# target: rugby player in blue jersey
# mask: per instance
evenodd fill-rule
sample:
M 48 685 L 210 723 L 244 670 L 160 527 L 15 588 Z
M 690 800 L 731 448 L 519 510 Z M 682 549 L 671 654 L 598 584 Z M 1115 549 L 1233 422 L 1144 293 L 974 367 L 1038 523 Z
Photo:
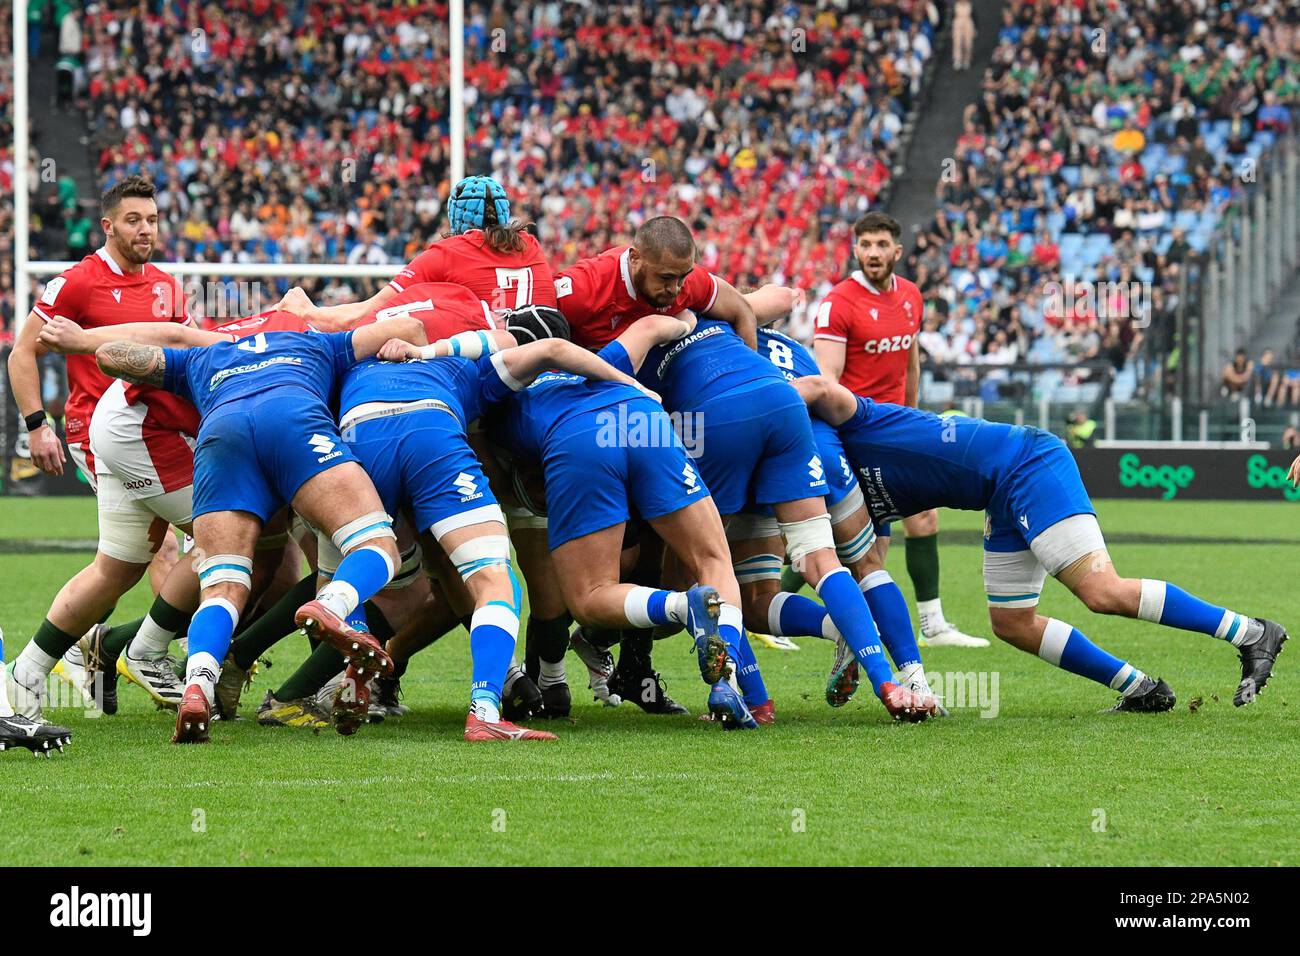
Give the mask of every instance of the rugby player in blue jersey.
M 938 711 L 937 701 L 896 684 L 880 645 L 878 633 L 861 591 L 839 560 L 824 497 L 827 491 L 823 465 L 803 402 L 776 368 L 744 343 L 731 324 L 711 319 L 697 323 L 689 334 L 651 350 L 637 371 L 639 381 L 662 394 L 665 408 L 703 424 L 702 442 L 695 461 L 723 516 L 772 507 L 792 565 L 815 587 L 840 634 L 870 676 L 873 688 L 892 716 L 922 721 Z M 741 608 L 727 608 L 735 617 L 721 622 L 729 646 L 736 644 L 743 656 L 736 662 L 747 706 L 769 708 L 770 702 L 747 639 L 743 638 Z M 690 232 L 679 220 L 669 220 L 662 228 L 666 245 L 680 244 L 683 256 L 693 248 Z M 733 547 L 745 548 L 745 540 L 732 533 Z
M 793 384 L 817 416 L 836 427 L 875 521 L 890 521 L 938 507 L 985 511 L 984 578 L 993 630 L 1000 638 L 1059 667 L 1121 692 L 1116 711 L 1157 712 L 1172 709 L 1176 697 L 1170 686 L 1102 650 L 1070 624 L 1038 614 L 1037 607 L 1046 574 L 1054 576 L 1094 612 L 1129 617 L 1204 634 L 1233 644 L 1240 654 L 1241 676 L 1233 701 L 1237 707 L 1251 703 L 1269 680 L 1276 658 L 1288 636 L 1280 624 L 1213 605 L 1163 580 L 1120 578 L 1112 564 L 1095 513 L 1074 460 L 1063 441 L 1043 430 L 962 417 L 941 417 L 912 408 L 870 401 L 823 377 L 803 377 Z
M 473 675 L 465 738 L 471 741 L 508 740 L 555 740 L 554 734 L 515 726 L 501 719 L 502 689 L 518 637 L 522 590 L 512 568 L 505 518 L 467 436 L 468 427 L 491 405 L 505 400 L 549 370 L 566 371 L 575 382 L 615 381 L 637 389 L 637 398 L 646 402 L 634 380 L 573 343 L 551 337 L 519 347 L 510 332 L 465 331 L 419 349 L 396 339 L 379 351 L 380 361 L 360 362 L 345 373 L 341 390 L 340 431 L 373 480 L 387 512 L 400 508 L 409 513 L 417 532 L 431 534 L 448 557 L 473 602 L 470 635 Z M 555 314 L 554 310 L 532 305 L 527 311 Z M 361 701 L 356 705 L 362 720 L 369 702 Z
M 657 397 L 628 377 L 625 382 L 590 381 L 573 374 L 551 371 L 537 377 L 530 386 L 501 374 L 501 357 L 510 353 L 497 353 L 482 380 L 487 405 L 510 396 L 487 420 L 489 436 L 511 457 L 516 477 L 535 463 L 541 466 L 549 542 L 558 585 L 569 609 L 582 624 L 611 628 L 685 626 L 697 642 L 702 676 L 711 687 L 709 709 L 729 726 L 757 727 L 731 679 L 727 649 L 719 638 L 721 607 L 739 599 L 721 520 L 707 490 L 688 457 Z M 648 522 L 676 554 L 699 585 L 679 592 L 618 582 L 625 524 L 635 515 Z M 652 345 L 682 333 L 690 326 L 669 316 L 651 316 L 628 330 L 624 344 L 611 343 L 599 356 L 626 373 L 631 366 L 629 352 L 641 358 Z M 550 315 L 532 325 L 536 329 L 562 330 L 568 326 L 554 310 L 533 309 Z M 413 357 L 418 351 L 395 342 L 396 349 L 385 346 L 384 357 Z
M 294 618 L 312 637 L 329 642 L 366 673 L 390 670 L 392 663 L 373 637 L 357 627 L 365 624 L 358 608 L 390 580 L 399 560 L 391 523 L 369 478 L 339 436 L 331 410 L 339 378 L 353 363 L 372 356 L 390 338 L 424 341 L 423 328 L 417 320 L 403 316 L 340 334 L 272 332 L 187 350 L 113 341 L 96 349 L 98 366 L 109 375 L 174 391 L 194 403 L 202 417 L 197 443 L 194 501 L 195 569 L 199 576 L 202 601 L 191 622 L 185 692 L 179 707 L 173 743 L 207 742 L 215 683 L 235 628 L 250 594 L 253 553 L 264 522 L 287 504 L 320 531 L 330 536 L 343 557 L 334 578 Z
M 899 672 L 899 681 L 921 696 L 931 695 L 904 595 L 880 561 L 867 562 L 877 539 L 861 491 L 835 429 L 816 417 L 810 421 L 829 490 L 825 499 L 840 560 L 854 576 L 880 632 L 881 640 Z M 837 707 L 849 702 L 858 685 L 858 662 L 832 621 L 825 606 L 802 595 L 781 591 L 782 548 L 778 526 L 770 507 L 736 516 L 728 527 L 738 578 L 741 582 L 747 625 L 779 637 L 800 636 L 822 637 L 836 641 L 836 653 L 826 688 L 827 702 Z M 763 326 L 758 331 L 758 354 L 766 358 L 787 381 L 820 374 L 816 361 L 806 347 L 791 336 Z

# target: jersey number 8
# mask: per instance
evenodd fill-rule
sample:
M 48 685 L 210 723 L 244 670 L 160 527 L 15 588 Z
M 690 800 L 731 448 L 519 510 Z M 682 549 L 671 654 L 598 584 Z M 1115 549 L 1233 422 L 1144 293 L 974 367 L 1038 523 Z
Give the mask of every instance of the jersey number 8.
M 792 349 L 785 343 L 773 339 L 768 341 L 769 351 L 769 360 L 779 368 L 792 370 L 794 366 L 794 359 Z

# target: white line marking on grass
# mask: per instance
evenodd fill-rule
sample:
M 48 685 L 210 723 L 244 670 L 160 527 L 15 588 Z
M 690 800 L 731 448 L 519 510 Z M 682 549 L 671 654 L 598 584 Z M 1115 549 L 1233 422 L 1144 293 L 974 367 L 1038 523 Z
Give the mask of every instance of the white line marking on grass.
M 351 779 L 317 778 L 248 780 L 238 782 L 227 780 L 173 782 L 159 781 L 140 781 L 129 783 L 87 783 L 60 781 L 54 784 L 24 784 L 23 792 L 56 792 L 60 794 L 90 791 L 156 791 L 243 787 L 275 789 L 326 786 L 365 786 L 389 784 L 414 785 L 427 784 L 530 783 L 546 782 L 581 783 L 616 780 L 624 782 L 638 783 L 662 780 L 691 780 L 696 778 L 684 772 L 656 774 L 627 774 L 607 772 L 585 774 L 480 774 L 441 776 L 407 776 L 385 775 Z

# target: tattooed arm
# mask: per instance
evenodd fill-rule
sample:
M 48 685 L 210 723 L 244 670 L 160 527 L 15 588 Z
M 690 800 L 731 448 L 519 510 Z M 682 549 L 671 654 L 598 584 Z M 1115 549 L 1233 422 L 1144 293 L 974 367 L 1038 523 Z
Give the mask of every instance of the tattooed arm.
M 120 341 L 101 345 L 95 352 L 97 364 L 102 371 L 111 376 L 133 383 L 163 387 L 166 360 L 163 348 Z

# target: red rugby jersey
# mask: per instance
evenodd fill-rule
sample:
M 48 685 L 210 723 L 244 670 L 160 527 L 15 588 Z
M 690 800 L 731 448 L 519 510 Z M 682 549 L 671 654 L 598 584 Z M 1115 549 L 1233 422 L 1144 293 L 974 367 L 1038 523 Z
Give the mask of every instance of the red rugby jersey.
M 840 382 L 855 394 L 882 402 L 905 404 L 907 368 L 911 346 L 919 330 L 923 312 L 922 298 L 917 285 L 894 274 L 887 290 L 877 290 L 858 269 L 836 285 L 827 295 L 818 309 L 814 338 L 839 342 L 845 345 L 845 363 Z
M 470 289 L 460 284 L 449 282 L 423 282 L 409 286 L 402 292 L 390 299 L 381 307 L 370 312 L 355 323 L 354 328 L 408 314 L 422 322 L 429 343 L 466 331 L 491 329 L 497 326 L 487 302 Z
M 181 281 L 148 262 L 139 273 L 124 273 L 103 247 L 48 282 L 32 311 L 44 321 L 61 315 L 88 329 L 135 322 L 170 321 L 189 324 Z M 69 396 L 66 407 L 66 439 L 73 445 L 87 441 L 95 405 L 114 379 L 99 370 L 93 354 L 67 355 Z M 148 386 L 127 386 L 126 399 L 131 404 L 138 402 L 148 406 L 147 423 L 162 429 L 182 431 L 192 435 L 197 433 L 198 413 L 190 403 L 170 392 Z
M 698 265 L 691 270 L 676 300 L 667 308 L 659 309 L 639 297 L 632 282 L 629 263 L 630 245 L 611 249 L 591 258 L 581 260 L 561 272 L 555 282 L 560 309 L 571 327 L 573 341 L 583 347 L 598 349 L 617 338 L 632 322 L 647 315 L 662 314 L 674 315 L 687 308 L 701 315 L 711 308 L 717 296 L 718 282 L 716 277 Z
M 487 248 L 483 231 L 471 230 L 465 233 L 436 241 L 404 268 L 388 285 L 400 293 L 417 283 L 456 283 L 466 287 L 498 313 L 532 304 L 556 307 L 556 292 L 552 272 L 536 238 L 528 233 L 522 233 L 525 249 L 517 253 L 501 253 Z

